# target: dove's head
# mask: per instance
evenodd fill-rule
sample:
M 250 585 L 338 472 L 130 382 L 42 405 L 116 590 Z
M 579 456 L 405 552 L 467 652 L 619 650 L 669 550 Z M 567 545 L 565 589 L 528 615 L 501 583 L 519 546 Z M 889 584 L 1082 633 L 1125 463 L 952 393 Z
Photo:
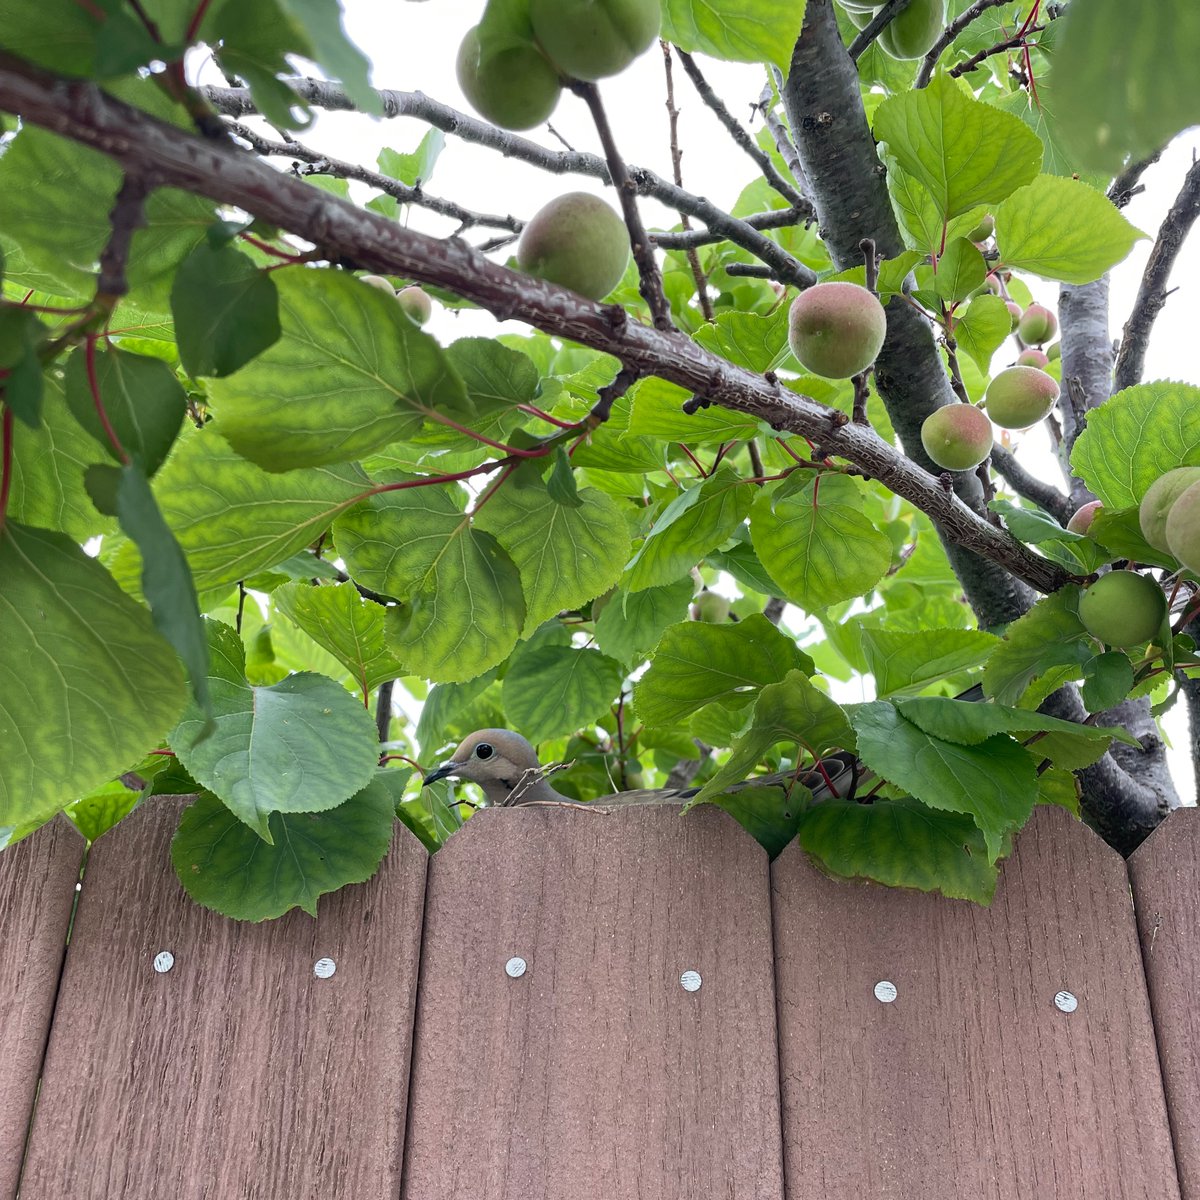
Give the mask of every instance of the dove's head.
M 532 746 L 522 735 L 503 729 L 484 729 L 473 733 L 461 742 L 450 758 L 428 773 L 422 781 L 427 785 L 441 778 L 453 777 L 481 785 L 490 806 L 503 806 L 513 788 L 531 771 L 536 771 L 540 764 Z M 549 788 L 543 781 L 539 781 L 540 788 Z

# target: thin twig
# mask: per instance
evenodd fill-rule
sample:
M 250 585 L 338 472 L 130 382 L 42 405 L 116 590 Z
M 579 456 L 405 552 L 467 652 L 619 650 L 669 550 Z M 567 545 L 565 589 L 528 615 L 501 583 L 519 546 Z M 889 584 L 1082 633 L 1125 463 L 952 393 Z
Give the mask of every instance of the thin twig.
M 1113 181 L 1108 190 L 1107 197 L 1117 208 L 1125 208 L 1132 198 L 1145 190 L 1144 186 L 1140 182 L 1141 177 L 1148 168 L 1159 161 L 1164 148 L 1161 147 L 1145 158 L 1129 163 Z
M 861 30 L 848 47 L 848 54 L 855 63 L 892 20 L 908 7 L 911 0 L 888 0 L 885 4 L 878 10 L 867 25 Z
M 688 250 L 730 239 L 726 233 L 711 229 L 693 230 L 686 224 L 687 214 L 680 214 L 689 232 L 650 232 L 650 238 L 660 249 Z M 802 211 L 791 207 L 755 213 L 741 219 L 747 225 L 756 230 L 763 230 L 792 227 L 804 220 Z
M 953 21 L 949 23 L 925 57 L 916 79 L 915 88 L 920 89 L 927 86 L 941 55 L 957 38 L 965 29 L 988 10 L 1012 1 L 1010 0 L 978 0 Z
M 974 71 L 989 58 L 1015 48 L 1024 48 L 1030 36 L 1044 30 L 1044 25 L 1033 25 L 1028 29 L 977 52 L 969 58 L 951 68 L 948 73 L 951 78 L 956 78 Z
M 994 443 L 991 453 L 991 465 L 1016 494 L 1037 504 L 1065 526 L 1073 513 L 1074 507 L 1070 498 L 1050 484 L 1030 474 L 1018 461 L 1012 452 L 998 443 Z
M 129 289 L 125 271 L 133 236 L 137 230 L 145 225 L 144 202 L 151 189 L 147 178 L 126 174 L 109 215 L 110 236 L 100 255 L 96 294 L 97 303 L 110 310 Z
M 782 87 L 782 76 L 776 67 L 772 66 L 771 70 L 772 78 L 777 82 L 773 88 L 771 81 L 765 84 L 758 103 L 759 110 L 763 115 L 764 121 L 778 152 L 786 165 L 802 195 L 809 199 L 808 180 L 795 145 L 783 123 L 776 114 L 775 103 L 778 88 Z

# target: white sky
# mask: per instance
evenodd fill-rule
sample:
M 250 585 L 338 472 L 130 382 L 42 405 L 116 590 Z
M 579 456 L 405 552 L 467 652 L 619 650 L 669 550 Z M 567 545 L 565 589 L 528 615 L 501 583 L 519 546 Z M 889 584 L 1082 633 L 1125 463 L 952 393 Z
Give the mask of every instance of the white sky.
M 375 86 L 422 92 L 464 111 L 472 112 L 456 84 L 454 63 L 460 39 L 482 14 L 483 0 L 435 0 L 431 3 L 391 0 L 343 0 L 347 33 L 372 59 Z M 549 199 L 565 190 L 608 191 L 591 178 L 553 176 L 449 136 L 426 191 L 478 210 L 527 218 Z M 616 138 L 626 160 L 671 177 L 662 55 L 654 46 L 619 77 L 600 84 Z M 674 71 L 684 187 L 728 209 L 756 170 L 697 96 L 678 63 Z M 1171 282 L 1177 289 L 1157 321 L 1146 362 L 1145 379 L 1171 379 L 1200 384 L 1197 340 L 1200 236 L 1194 236 L 1184 245 Z M 299 141 L 332 155 L 373 166 L 379 149 L 385 145 L 402 152 L 414 150 L 427 127 L 412 118 L 376 121 L 355 114 L 321 113 L 312 129 L 296 135 Z M 1200 129 L 1181 135 L 1143 179 L 1147 189 L 1124 210 L 1131 221 L 1152 238 L 1172 202 L 1200 139 Z M 755 133 L 749 114 L 764 82 L 761 66 L 723 63 L 699 56 L 702 71 L 729 109 Z M 1152 241 L 1145 240 L 1112 273 L 1112 333 L 1118 337 L 1129 312 Z M 565 92 L 550 122 L 575 149 L 601 152 L 584 102 Z M 502 326 L 487 313 L 438 310 L 428 330 L 446 341 L 466 334 L 490 336 L 503 329 L 523 330 L 515 321 Z M 1165 719 L 1166 731 L 1174 745 L 1173 768 L 1181 795 L 1194 802 L 1195 789 L 1187 749 L 1186 707 L 1181 699 Z M 1028 468 L 1059 482 L 1044 434 L 1033 430 L 1017 448 Z M 447 235 L 454 223 L 422 209 L 411 209 L 410 225 L 432 234 Z M 670 228 L 678 216 L 653 201 L 641 202 L 647 224 Z M 1036 298 L 1054 308 L 1058 285 L 1026 277 Z M 552 148 L 561 146 L 543 127 L 522 135 Z M 201 70 L 201 82 L 223 83 L 210 64 Z M 860 688 L 842 684 L 842 699 L 862 699 Z M 474 241 L 488 236 L 473 230 Z

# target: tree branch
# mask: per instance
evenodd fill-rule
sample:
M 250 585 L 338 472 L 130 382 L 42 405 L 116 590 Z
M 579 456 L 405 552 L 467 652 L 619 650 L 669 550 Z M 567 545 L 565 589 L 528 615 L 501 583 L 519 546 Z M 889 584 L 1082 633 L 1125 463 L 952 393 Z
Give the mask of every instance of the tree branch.
M 1141 177 L 1147 169 L 1159 160 L 1163 151 L 1161 147 L 1147 157 L 1129 164 L 1114 180 L 1107 192 L 1108 199 L 1118 208 L 1124 208 L 1134 196 L 1144 191 L 1144 186 L 1140 182 Z
M 1072 500 L 1052 485 L 1031 475 L 1018 461 L 1012 452 L 998 443 L 994 443 L 991 454 L 992 466 L 1018 495 L 1037 504 L 1064 526 L 1076 510 Z
M 1108 399 L 1111 392 L 1112 347 L 1108 327 L 1109 299 L 1109 276 L 1084 285 L 1063 284 L 1060 289 L 1059 303 L 1062 387 L 1058 404 L 1063 433 L 1058 449 L 1060 465 L 1075 509 L 1095 498 L 1070 469 L 1070 455 L 1088 412 Z
M 1066 572 L 983 520 L 936 478 L 865 427 L 848 422 L 845 415 L 781 387 L 777 380 L 738 368 L 677 333 L 655 330 L 628 318 L 624 310 L 594 303 L 556 286 L 494 264 L 460 239 L 439 240 L 414 231 L 278 172 L 237 146 L 198 139 L 104 93 L 91 83 L 63 80 L 0 50 L 0 108 L 105 154 L 131 173 L 149 174 L 161 185 L 182 188 L 240 208 L 316 244 L 331 258 L 449 288 L 505 320 L 514 316 L 545 331 L 617 357 L 630 369 L 660 376 L 715 403 L 821 442 L 825 453 L 845 458 L 932 517 L 946 542 L 982 554 L 1004 569 L 998 573 L 1043 591 L 1053 591 L 1068 579 Z
M 847 52 L 855 63 L 878 37 L 892 20 L 908 7 L 911 0 L 887 0 L 849 45 Z
M 941 55 L 968 26 L 990 9 L 1012 1 L 1010 0 L 978 0 L 948 25 L 923 60 L 914 86 L 918 89 L 924 88 L 929 82 Z
M 1170 293 L 1167 288 L 1170 275 L 1183 244 L 1200 214 L 1200 161 L 1193 161 L 1178 195 L 1160 228 L 1145 269 L 1134 305 L 1125 326 L 1115 370 L 1115 391 L 1136 385 L 1141 379 L 1147 347 L 1153 326 Z
M 775 82 L 774 87 L 770 80 L 764 85 L 758 104 L 768 130 L 771 135 L 777 150 L 795 181 L 802 195 L 808 200 L 808 184 L 799 156 L 786 128 L 775 112 L 774 105 L 777 94 L 777 88 L 782 89 L 782 75 L 776 66 L 772 65 L 771 74 Z
M 697 230 L 688 229 L 684 232 L 650 232 L 649 237 L 660 249 L 688 250 L 730 239 L 725 235 L 709 229 Z M 740 219 L 754 230 L 774 229 L 791 227 L 803 219 L 803 213 L 793 208 L 763 211 Z

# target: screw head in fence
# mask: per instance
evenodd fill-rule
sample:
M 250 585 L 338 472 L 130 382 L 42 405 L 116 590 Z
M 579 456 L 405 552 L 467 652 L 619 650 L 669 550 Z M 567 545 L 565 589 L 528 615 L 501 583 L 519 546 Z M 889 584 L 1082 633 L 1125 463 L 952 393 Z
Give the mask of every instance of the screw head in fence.
M 683 989 L 689 993 L 693 993 L 699 990 L 702 984 L 702 979 L 700 973 L 694 970 L 688 970 L 683 972 L 680 978 L 680 983 Z
M 174 964 L 174 957 L 172 953 L 168 951 L 161 951 L 154 956 L 153 965 L 155 971 L 160 974 L 165 973 L 171 970 Z
M 527 964 L 525 960 L 517 955 L 508 960 L 505 966 L 505 972 L 511 978 L 519 978 L 524 975 L 527 969 Z
M 313 968 L 313 972 L 316 977 L 320 979 L 327 979 L 333 976 L 336 971 L 336 962 L 331 958 L 325 957 L 316 961 Z
M 874 986 L 874 995 L 879 1002 L 886 1004 L 890 1004 L 896 1000 L 898 992 L 895 984 L 888 980 L 881 980 Z
M 1054 1004 L 1061 1012 L 1068 1013 L 1075 1011 L 1078 1006 L 1078 999 L 1074 994 L 1066 990 L 1061 990 L 1054 995 Z

